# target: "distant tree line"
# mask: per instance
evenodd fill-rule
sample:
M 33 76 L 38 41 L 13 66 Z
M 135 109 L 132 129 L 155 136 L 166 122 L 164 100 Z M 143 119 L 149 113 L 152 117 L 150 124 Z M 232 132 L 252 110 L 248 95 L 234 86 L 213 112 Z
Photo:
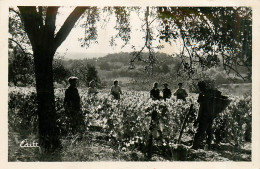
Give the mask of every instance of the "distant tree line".
M 136 64 L 137 68 L 133 70 L 129 70 L 129 61 L 131 57 L 130 53 L 122 53 L 110 54 L 106 55 L 105 57 L 89 59 L 75 60 L 72 59 L 68 60 L 58 56 L 54 58 L 53 63 L 53 73 L 54 83 L 64 87 L 68 85 L 67 78 L 71 76 L 77 76 L 79 79 L 80 86 L 88 86 L 88 84 L 91 80 L 95 80 L 100 85 L 97 87 L 104 87 L 107 85 L 101 82 L 101 78 L 107 79 L 111 79 L 121 77 L 139 78 L 144 76 L 146 76 L 144 69 L 144 63 L 141 62 Z M 32 55 L 21 52 L 18 46 L 10 48 L 13 49 L 9 51 L 9 85 L 20 86 L 35 86 L 35 79 L 33 62 Z M 169 55 L 160 52 L 160 55 L 162 62 L 161 64 L 154 67 L 155 76 L 163 74 L 170 74 L 175 77 L 174 73 L 177 69 L 178 64 L 180 63 L 179 58 L 174 58 Z
M 80 86 L 87 86 L 91 80 L 95 80 L 96 82 L 100 82 L 100 78 L 98 76 L 98 72 L 95 66 L 90 62 L 83 62 L 83 63 L 79 60 L 74 60 L 66 61 L 61 58 L 57 58 L 53 60 L 53 74 L 54 82 L 60 86 L 65 87 L 69 84 L 67 79 L 71 76 L 77 76 L 80 80 Z M 20 51 L 19 47 L 16 46 L 12 48 L 14 49 L 9 51 L 9 67 L 8 78 L 9 86 L 18 86 L 22 87 L 29 86 L 35 86 L 35 75 L 34 70 L 33 59 L 30 54 L 25 54 L 24 52 Z M 67 64 L 71 61 L 71 65 Z
M 98 88 L 107 87 L 109 81 L 116 78 L 125 77 L 132 78 L 130 86 L 137 90 L 137 86 L 153 83 L 151 81 L 168 81 L 169 84 L 176 85 L 179 80 L 177 77 L 177 72 L 180 66 L 181 62 L 180 58 L 171 56 L 164 53 L 159 53 L 161 64 L 154 66 L 154 72 L 153 76 L 148 76 L 145 71 L 143 62 L 136 63 L 136 69 L 129 69 L 129 61 L 131 58 L 131 53 L 121 52 L 122 53 L 109 54 L 104 57 L 90 59 L 74 60 L 73 59 L 67 60 L 62 57 L 57 56 L 53 61 L 53 76 L 56 87 L 66 87 L 68 84 L 67 78 L 71 76 L 77 76 L 79 79 L 79 85 L 86 88 L 91 80 L 96 80 Z M 9 85 L 20 86 L 35 86 L 35 79 L 33 61 L 32 56 L 21 51 L 20 47 L 16 46 L 9 51 Z M 219 67 L 217 68 L 213 68 L 201 74 L 200 76 L 203 80 L 208 81 L 210 85 L 226 84 L 232 82 L 239 83 L 246 82 L 241 79 L 232 79 L 225 73 L 223 68 Z M 187 83 L 190 83 L 189 88 L 192 91 L 196 91 L 193 84 L 187 79 Z M 145 90 L 151 86 L 147 85 L 138 90 Z M 240 72 L 247 72 L 241 69 Z M 186 81 L 184 76 L 183 82 Z M 133 85 L 137 85 L 136 89 Z M 145 53 L 146 56 L 149 53 Z M 143 78 L 147 76 L 147 78 Z

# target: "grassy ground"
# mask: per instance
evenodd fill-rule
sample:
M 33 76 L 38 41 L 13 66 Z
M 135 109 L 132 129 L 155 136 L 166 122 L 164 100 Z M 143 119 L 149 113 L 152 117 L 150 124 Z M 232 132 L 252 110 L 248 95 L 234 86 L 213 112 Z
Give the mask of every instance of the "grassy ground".
M 18 133 L 11 131 L 10 130 L 8 139 L 9 143 L 8 160 L 11 161 L 80 161 L 146 161 L 145 157 L 140 151 L 120 150 L 116 143 L 106 137 L 103 133 L 94 131 L 87 133 L 83 135 L 69 136 L 62 139 L 62 149 L 57 153 L 47 157 L 41 154 L 40 150 L 37 148 L 24 148 L 19 146 L 22 139 Z M 158 146 L 154 148 L 153 156 L 150 161 L 218 161 L 251 161 L 251 143 L 247 143 L 243 148 L 239 149 L 229 144 L 221 144 L 217 146 L 213 144 L 212 150 L 202 150 L 204 149 L 194 150 L 189 148 L 190 143 L 190 137 L 187 142 L 182 142 L 182 148 L 176 151 L 169 151 L 172 149 L 165 147 L 160 147 Z M 32 134 L 27 137 L 30 139 L 36 138 Z

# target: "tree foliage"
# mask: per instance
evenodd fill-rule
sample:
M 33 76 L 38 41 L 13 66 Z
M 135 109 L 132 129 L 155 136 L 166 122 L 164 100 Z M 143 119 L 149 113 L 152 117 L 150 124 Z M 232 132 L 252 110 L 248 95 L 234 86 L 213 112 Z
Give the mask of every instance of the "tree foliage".
M 23 52 L 22 51 L 18 46 L 15 46 L 12 51 L 9 52 L 8 71 L 8 76 L 9 82 L 13 83 L 16 86 L 29 86 L 34 84 L 35 82 L 34 75 L 34 71 L 33 60 L 31 56 Z
M 89 82 L 93 80 L 99 85 L 100 81 L 100 79 L 98 75 L 98 72 L 95 66 L 90 64 L 88 64 L 87 67 L 87 74 L 84 76 L 86 76 L 86 80 L 87 86 L 89 86 Z
M 70 73 L 69 69 L 67 69 L 64 65 L 63 60 L 60 59 L 62 58 L 57 58 L 59 59 L 54 59 L 53 64 L 53 75 L 54 81 L 60 84 L 64 84 L 64 81 L 66 81 L 68 77 L 69 77 L 71 73 Z
M 227 73 L 228 74 L 233 73 L 238 77 L 251 79 L 252 67 L 252 12 L 250 8 L 244 7 L 158 7 L 158 16 L 161 20 L 161 26 L 164 28 L 161 32 L 160 39 L 170 42 L 179 38 L 182 39 L 182 49 L 179 56 L 182 58 L 182 68 L 187 72 L 190 77 L 194 74 L 196 70 L 204 70 L 222 64 Z M 244 67 L 248 70 L 248 74 L 244 77 L 239 71 L 239 67 Z M 202 69 L 197 69 L 199 67 Z
M 144 38 L 144 46 L 139 50 L 133 45 L 133 57 L 130 63 L 130 68 L 135 68 L 134 62 L 139 61 L 146 63 L 145 69 L 149 71 L 153 71 L 153 66 L 161 63 L 160 57 L 153 50 L 163 48 L 163 45 L 152 46 L 159 40 L 159 43 L 163 41 L 172 44 L 174 43 L 180 47 L 180 51 L 174 55 L 182 59 L 182 64 L 178 71 L 178 75 L 182 75 L 186 73 L 190 79 L 198 72 L 203 71 L 212 67 L 223 66 L 227 74 L 237 76 L 243 79 L 251 79 L 252 68 L 252 12 L 250 8 L 246 7 L 148 7 L 144 8 L 132 7 L 106 7 L 102 8 L 94 7 L 88 7 L 88 10 L 80 18 L 84 21 L 80 26 L 85 28 L 84 38 L 79 38 L 82 47 L 88 48 L 92 43 L 97 43 L 98 32 L 97 31 L 97 23 L 102 23 L 102 29 L 109 23 L 112 15 L 116 17 L 116 24 L 114 28 L 119 32 L 110 38 L 110 44 L 116 46 L 116 39 L 119 38 L 124 42 L 123 46 L 128 45 L 131 38 L 131 28 L 130 17 L 132 12 L 138 13 L 139 17 L 144 19 L 141 21 L 145 24 L 139 29 L 145 33 Z M 14 16 L 9 27 L 16 25 L 22 28 L 23 25 L 12 22 L 20 21 Z M 40 7 L 44 15 L 47 11 L 47 7 Z M 247 75 L 240 71 L 243 67 L 247 70 Z M 106 19 L 99 20 L 102 15 L 107 15 Z M 11 35 L 19 35 L 16 29 Z M 147 49 L 149 55 L 143 55 L 145 49 Z M 152 24 L 158 24 L 154 28 Z

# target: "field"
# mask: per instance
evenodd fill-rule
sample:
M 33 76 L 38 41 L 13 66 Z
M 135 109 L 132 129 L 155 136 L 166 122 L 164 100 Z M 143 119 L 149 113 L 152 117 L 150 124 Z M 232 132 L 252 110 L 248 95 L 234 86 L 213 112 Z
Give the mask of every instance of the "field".
M 108 90 L 102 90 L 95 96 L 88 96 L 85 89 L 80 89 L 81 103 L 85 126 L 81 133 L 72 135 L 71 130 L 67 123 L 66 115 L 63 106 L 63 102 L 65 89 L 56 89 L 55 92 L 56 109 L 58 117 L 58 126 L 60 130 L 62 145 L 62 149 L 51 157 L 43 157 L 39 148 L 28 148 L 20 147 L 20 143 L 25 139 L 32 140 L 37 140 L 37 136 L 36 93 L 34 88 L 24 88 L 10 87 L 9 90 L 8 126 L 9 130 L 8 137 L 9 148 L 8 153 L 8 160 L 11 161 L 144 161 L 148 160 L 153 161 L 251 161 L 251 102 L 251 93 L 241 96 L 234 96 L 230 95 L 231 103 L 228 108 L 215 119 L 214 126 L 214 140 L 212 150 L 203 149 L 195 150 L 190 148 L 196 128 L 192 125 L 195 119 L 198 111 L 197 94 L 190 94 L 186 102 L 178 101 L 173 97 L 166 101 L 152 101 L 149 97 L 148 92 L 124 91 L 121 101 L 113 100 L 109 94 Z M 177 144 L 181 126 L 191 104 L 194 104 L 195 110 L 188 119 L 180 144 Z M 158 115 L 158 125 L 151 133 L 149 129 L 151 120 L 151 115 L 155 110 Z M 147 152 L 148 140 L 152 134 L 153 138 L 152 158 L 147 159 Z

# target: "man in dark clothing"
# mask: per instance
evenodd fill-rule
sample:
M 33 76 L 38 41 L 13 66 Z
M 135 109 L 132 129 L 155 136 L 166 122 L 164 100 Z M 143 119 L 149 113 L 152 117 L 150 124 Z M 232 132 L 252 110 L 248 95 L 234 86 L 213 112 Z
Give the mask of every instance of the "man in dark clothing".
M 182 83 L 180 83 L 178 84 L 179 88 L 175 91 L 174 96 L 177 96 L 177 100 L 180 99 L 184 101 L 186 101 L 186 97 L 188 96 L 187 91 L 186 93 L 185 89 L 182 88 Z
M 153 88 L 150 92 L 150 97 L 154 100 L 160 100 L 161 96 L 160 98 L 160 90 L 158 88 L 158 84 L 156 81 L 153 86 Z
M 70 86 L 66 89 L 65 93 L 64 104 L 65 110 L 69 120 L 69 125 L 72 132 L 74 134 L 81 129 L 83 123 L 83 117 L 81 113 L 80 106 L 80 97 L 78 91 L 76 87 L 78 78 L 76 77 L 70 77 L 69 80 Z
M 64 105 L 67 108 L 73 109 L 74 110 L 78 110 L 79 112 L 80 108 L 80 98 L 77 88 L 76 89 L 77 83 L 77 78 L 75 77 L 70 77 L 69 80 L 70 85 L 67 90 L 66 88 L 65 94 Z
M 211 109 L 212 106 L 209 106 L 212 104 L 210 100 L 212 100 L 210 94 L 211 96 L 211 94 L 210 90 L 207 90 L 206 85 L 204 81 L 202 81 L 198 83 L 198 85 L 200 92 L 198 99 L 199 100 L 197 100 L 200 105 L 197 119 L 194 124 L 194 126 L 197 126 L 198 124 L 198 128 L 193 141 L 193 145 L 192 147 L 193 149 L 197 149 L 200 148 L 200 144 L 203 140 L 205 137 L 205 131 L 207 136 L 206 142 L 208 146 L 209 150 L 210 148 L 210 147 L 212 139 L 212 126 L 214 117 L 213 112 Z
M 171 91 L 168 87 L 168 85 L 166 82 L 164 85 L 165 88 L 163 90 L 163 98 L 166 102 L 166 98 L 167 99 L 171 98 Z
M 212 126 L 214 118 L 220 113 L 229 105 L 231 101 L 229 100 L 227 96 L 223 96 L 219 90 L 215 89 L 207 89 L 204 81 L 202 81 L 198 83 L 199 90 L 201 91 L 198 98 L 198 102 L 200 105 L 197 121 L 194 124 L 194 126 L 198 126 L 197 132 L 196 132 L 193 143 L 193 148 L 197 150 L 200 146 L 201 141 L 202 142 L 205 137 L 205 131 L 207 136 L 206 142 L 208 146 L 209 150 L 211 148 L 212 134 Z

